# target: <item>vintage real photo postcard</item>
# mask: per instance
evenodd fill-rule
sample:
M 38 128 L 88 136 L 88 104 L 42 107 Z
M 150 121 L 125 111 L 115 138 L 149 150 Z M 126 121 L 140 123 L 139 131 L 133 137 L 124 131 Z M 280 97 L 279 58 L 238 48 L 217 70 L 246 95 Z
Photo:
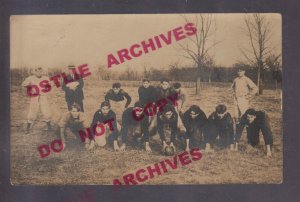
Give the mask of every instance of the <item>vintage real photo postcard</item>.
M 115 14 L 83 15 L 11 15 L 10 20 L 10 65 L 11 181 L 12 185 L 133 185 L 149 184 L 153 185 L 204 184 L 279 184 L 283 182 L 282 101 L 282 19 L 279 13 L 218 13 L 192 13 L 187 14 Z

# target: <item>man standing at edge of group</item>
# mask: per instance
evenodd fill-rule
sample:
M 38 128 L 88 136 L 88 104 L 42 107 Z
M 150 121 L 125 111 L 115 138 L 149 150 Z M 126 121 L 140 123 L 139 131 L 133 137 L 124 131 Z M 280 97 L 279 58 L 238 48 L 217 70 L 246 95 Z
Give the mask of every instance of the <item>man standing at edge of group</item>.
M 79 75 L 74 75 L 72 71 L 70 71 L 76 67 L 73 65 L 69 65 L 68 67 L 69 73 L 67 76 L 67 80 L 71 82 L 65 83 L 64 79 L 62 82 L 62 90 L 65 91 L 65 99 L 67 103 L 67 105 L 69 112 L 71 109 L 73 104 L 76 103 L 80 106 L 81 110 L 81 112 L 84 112 L 83 101 L 84 97 L 83 90 L 84 83 L 82 78 L 76 79 L 81 76 Z
M 253 98 L 258 91 L 257 87 L 251 79 L 246 76 L 245 75 L 245 68 L 242 67 L 238 69 L 238 77 L 234 79 L 232 86 L 234 99 L 235 120 L 236 124 L 238 124 L 241 117 L 246 111 L 249 107 L 249 100 Z
M 36 120 L 39 109 L 40 109 L 42 113 L 47 124 L 47 129 L 48 131 L 52 130 L 51 123 L 51 115 L 50 108 L 47 97 L 46 93 L 43 92 L 43 89 L 40 93 L 32 94 L 30 86 L 33 85 L 37 85 L 42 81 L 47 80 L 47 76 L 43 76 L 43 71 L 42 67 L 39 67 L 34 69 L 34 73 L 23 81 L 22 86 L 26 88 L 26 95 L 33 95 L 35 96 L 30 96 L 30 103 L 27 121 L 26 133 L 29 133 L 35 120 Z M 51 88 L 51 86 L 48 87 Z

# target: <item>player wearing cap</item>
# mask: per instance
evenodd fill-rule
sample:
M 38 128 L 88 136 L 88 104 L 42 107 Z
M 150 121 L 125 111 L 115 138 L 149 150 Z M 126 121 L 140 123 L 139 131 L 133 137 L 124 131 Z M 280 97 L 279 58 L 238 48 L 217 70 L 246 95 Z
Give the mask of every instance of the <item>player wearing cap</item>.
M 44 76 L 43 75 L 43 69 L 40 67 L 34 69 L 34 73 L 30 76 L 25 79 L 22 83 L 22 87 L 25 87 L 28 95 L 30 96 L 30 103 L 29 110 L 27 118 L 27 122 L 26 133 L 29 133 L 35 120 L 36 120 L 39 109 L 40 109 L 42 113 L 47 124 L 47 129 L 49 130 L 53 129 L 51 127 L 51 117 L 50 106 L 48 102 L 47 95 L 43 91 L 35 92 L 31 92 L 34 90 L 30 87 L 33 85 L 39 85 L 42 81 L 47 80 L 48 80 L 48 77 Z M 48 87 L 51 88 L 51 86 Z
M 69 67 L 68 65 L 69 72 L 68 70 L 67 80 L 71 82 L 67 82 L 63 81 L 62 84 L 62 89 L 65 93 L 65 99 L 67 103 L 68 110 L 70 111 L 73 104 L 76 103 L 80 106 L 82 112 L 84 112 L 83 102 L 84 96 L 83 91 L 84 83 L 82 77 L 81 79 L 79 75 L 75 75 L 74 76 L 73 71 L 70 70 L 75 68 L 75 66 L 74 65 L 70 65 Z
M 142 137 L 142 141 L 140 141 L 145 143 L 145 150 L 148 152 L 152 152 L 151 148 L 149 144 L 149 116 L 144 113 L 143 105 L 139 102 L 135 102 L 134 107 L 131 107 L 125 110 L 122 116 L 122 127 L 121 131 L 122 141 L 122 145 L 120 148 L 121 151 L 125 151 L 128 137 L 132 137 L 133 138 L 137 141 L 137 137 Z
M 198 144 L 196 142 L 197 136 L 198 136 L 200 140 L 202 135 L 202 130 L 205 125 L 207 121 L 207 118 L 205 114 L 200 108 L 200 107 L 196 105 L 192 105 L 183 115 L 183 123 L 186 129 L 186 149 L 184 150 L 189 151 L 190 149 L 190 140 L 193 147 Z
M 249 107 L 249 101 L 258 91 L 258 89 L 251 79 L 246 76 L 245 75 L 245 69 L 243 68 L 239 68 L 237 74 L 238 72 L 238 77 L 234 79 L 232 86 L 234 99 L 234 100 L 235 120 L 238 125 L 239 119 L 245 112 Z
M 238 150 L 238 143 L 242 134 L 244 127 L 248 128 L 247 129 L 247 136 L 248 142 L 251 146 L 256 147 L 259 143 L 259 133 L 261 130 L 267 150 L 267 156 L 271 156 L 271 148 L 273 144 L 273 135 L 270 126 L 268 117 L 265 111 L 255 111 L 257 110 L 251 108 L 250 110 L 249 108 L 241 118 L 239 125 L 237 126 L 235 138 L 236 146 L 236 150 Z
M 208 117 L 208 121 L 206 125 L 203 130 L 205 143 L 206 143 L 205 152 L 210 152 L 211 150 L 212 152 L 211 147 L 216 140 L 219 135 L 219 139 L 220 147 L 223 148 L 227 148 L 230 144 L 230 149 L 234 151 L 234 135 L 233 124 L 233 120 L 225 105 L 219 104 L 216 108 L 215 112 L 214 112 Z

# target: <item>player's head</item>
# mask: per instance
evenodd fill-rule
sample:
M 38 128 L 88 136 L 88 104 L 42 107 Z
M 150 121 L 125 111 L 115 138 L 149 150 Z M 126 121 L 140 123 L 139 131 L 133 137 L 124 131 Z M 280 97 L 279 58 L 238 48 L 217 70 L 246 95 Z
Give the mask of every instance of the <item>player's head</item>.
M 102 102 L 100 106 L 101 112 L 105 115 L 107 115 L 109 112 L 111 107 L 109 102 L 107 101 L 103 101 L 105 102 Z
M 150 80 L 146 78 L 144 79 L 143 79 L 142 83 L 143 81 L 143 86 L 144 88 L 148 88 L 150 85 Z
M 143 105 L 138 101 L 136 102 L 135 103 L 133 109 L 134 111 L 135 109 L 135 113 L 137 117 L 140 117 L 142 115 L 143 111 Z
M 255 120 L 256 116 L 256 111 L 252 108 L 248 109 L 245 113 L 246 114 L 248 123 L 250 123 L 250 124 Z
M 172 106 L 168 104 L 168 105 L 165 106 L 163 110 L 163 114 L 166 119 L 171 119 L 172 115 L 173 117 L 174 110 L 173 106 Z
M 245 75 L 245 68 L 244 67 L 240 67 L 237 72 L 238 76 L 241 77 Z
M 34 69 L 34 74 L 39 78 L 41 78 L 43 74 L 43 70 L 42 67 L 38 67 Z
M 81 110 L 80 106 L 76 103 L 74 103 L 71 107 L 71 111 L 70 111 L 73 118 L 75 118 L 75 119 L 79 117 L 79 114 Z
M 75 65 L 68 65 L 67 70 L 68 68 L 68 74 L 72 74 L 72 69 L 75 69 Z
M 194 119 L 200 114 L 200 109 L 197 105 L 193 105 L 191 106 L 189 112 L 190 110 L 190 116 L 193 120 Z
M 179 92 L 181 88 L 181 84 L 178 82 L 177 82 L 173 84 L 174 90 L 177 92 Z
M 219 119 L 223 119 L 223 118 L 225 115 L 227 111 L 227 107 L 225 105 L 221 104 L 217 106 L 216 109 L 216 113 Z
M 118 94 L 120 90 L 121 86 L 121 84 L 117 82 L 118 83 L 114 83 L 112 86 L 113 92 L 116 94 Z
M 170 87 L 170 83 L 169 79 L 166 78 L 162 78 L 161 81 L 161 87 L 165 90 L 166 90 Z

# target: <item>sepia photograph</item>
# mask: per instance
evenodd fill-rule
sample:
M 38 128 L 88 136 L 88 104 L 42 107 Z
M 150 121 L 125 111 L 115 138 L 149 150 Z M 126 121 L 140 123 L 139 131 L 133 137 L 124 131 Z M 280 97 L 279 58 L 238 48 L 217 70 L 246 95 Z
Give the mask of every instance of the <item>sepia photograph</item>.
M 157 185 L 242 184 L 283 184 L 283 165 L 282 70 L 282 18 L 280 13 L 180 13 L 172 14 L 25 15 L 10 15 L 10 137 L 11 173 L 10 180 L 12 185 Z

